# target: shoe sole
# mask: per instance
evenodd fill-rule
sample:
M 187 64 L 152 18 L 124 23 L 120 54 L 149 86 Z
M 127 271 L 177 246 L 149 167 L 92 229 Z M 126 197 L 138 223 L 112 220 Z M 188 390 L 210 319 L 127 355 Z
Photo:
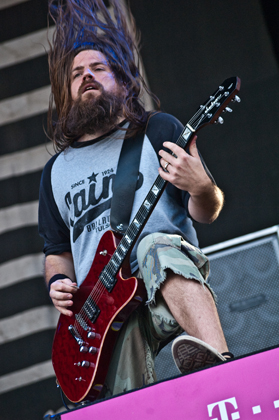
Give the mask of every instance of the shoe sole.
M 225 358 L 214 349 L 208 346 L 204 343 L 197 339 L 189 341 L 188 339 L 181 339 L 180 337 L 174 341 L 172 348 L 172 352 L 174 360 L 180 372 L 184 374 L 202 368 L 214 365 L 226 360 Z

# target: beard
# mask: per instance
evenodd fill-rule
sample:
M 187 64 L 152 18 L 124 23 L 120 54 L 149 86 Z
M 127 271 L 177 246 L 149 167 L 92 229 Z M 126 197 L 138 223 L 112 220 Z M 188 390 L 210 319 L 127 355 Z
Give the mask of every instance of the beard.
M 65 121 L 66 135 L 69 138 L 73 138 L 77 139 L 85 134 L 91 134 L 93 135 L 99 132 L 106 133 L 116 126 L 119 118 L 122 114 L 123 106 L 123 93 L 119 90 L 115 93 L 105 91 L 102 85 L 95 82 L 98 86 L 100 93 L 96 98 L 93 94 L 87 93 L 88 97 L 84 99 L 79 95 L 78 99 L 75 100 L 69 113 Z

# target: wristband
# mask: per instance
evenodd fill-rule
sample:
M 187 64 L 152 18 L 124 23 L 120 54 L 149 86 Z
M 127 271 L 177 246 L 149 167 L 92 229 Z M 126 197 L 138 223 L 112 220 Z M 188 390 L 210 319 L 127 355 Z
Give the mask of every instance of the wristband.
M 64 279 L 69 277 L 63 274 L 57 274 L 52 277 L 51 278 L 48 284 L 48 290 L 50 293 L 50 288 L 51 284 L 60 279 Z

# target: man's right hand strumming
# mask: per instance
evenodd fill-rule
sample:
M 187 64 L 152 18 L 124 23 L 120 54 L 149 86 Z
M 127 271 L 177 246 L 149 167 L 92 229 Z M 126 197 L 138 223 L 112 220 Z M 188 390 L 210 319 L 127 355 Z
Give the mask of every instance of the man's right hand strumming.
M 68 316 L 72 316 L 73 312 L 69 309 L 73 304 L 73 295 L 77 292 L 78 288 L 77 283 L 73 283 L 70 279 L 66 278 L 67 279 L 61 279 L 57 280 L 50 285 L 49 295 L 52 300 L 53 304 L 58 311 L 63 314 Z
M 77 292 L 78 288 L 77 284 L 75 281 L 75 276 L 73 260 L 71 252 L 65 252 L 58 255 L 48 255 L 45 260 L 45 276 L 46 282 L 49 288 L 49 295 L 54 305 L 59 312 L 63 314 L 68 316 L 72 316 L 73 312 L 69 309 L 73 304 L 73 295 Z

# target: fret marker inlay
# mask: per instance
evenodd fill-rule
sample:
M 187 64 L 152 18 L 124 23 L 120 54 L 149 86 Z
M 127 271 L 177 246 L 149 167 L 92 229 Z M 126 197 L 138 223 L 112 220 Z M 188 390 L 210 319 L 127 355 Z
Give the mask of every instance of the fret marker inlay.
M 140 224 L 137 220 L 136 218 L 134 221 L 134 223 L 138 229 L 140 226 Z
M 153 186 L 152 191 L 153 192 L 155 196 L 157 196 L 159 192 L 159 189 L 155 186 Z
M 150 202 L 147 200 L 145 200 L 144 205 L 145 206 L 147 210 L 149 210 L 151 206 Z

